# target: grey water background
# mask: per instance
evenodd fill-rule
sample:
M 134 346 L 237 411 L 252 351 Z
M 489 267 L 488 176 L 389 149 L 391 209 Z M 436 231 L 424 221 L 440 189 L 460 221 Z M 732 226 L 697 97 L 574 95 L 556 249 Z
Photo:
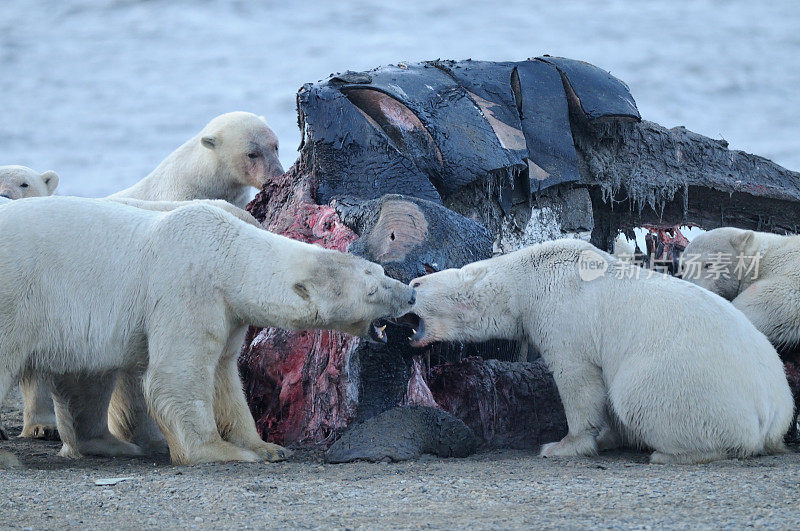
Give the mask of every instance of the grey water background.
M 338 71 L 367 69 L 384 64 L 441 58 L 503 60 L 517 60 L 547 53 L 585 60 L 608 70 L 629 84 L 643 117 L 670 127 L 680 125 L 709 136 L 729 140 L 731 147 L 763 155 L 791 169 L 800 170 L 800 1 L 710 0 L 678 1 L 605 0 L 529 2 L 514 0 L 499 2 L 414 0 L 391 2 L 375 0 L 303 1 L 31 0 L 0 1 L 0 164 L 23 164 L 41 171 L 52 168 L 61 175 L 61 195 L 101 196 L 118 191 L 145 176 L 172 150 L 199 131 L 214 115 L 233 110 L 248 110 L 265 116 L 281 140 L 281 159 L 287 168 L 295 159 L 300 135 L 296 124 L 295 93 L 304 82 L 320 80 Z

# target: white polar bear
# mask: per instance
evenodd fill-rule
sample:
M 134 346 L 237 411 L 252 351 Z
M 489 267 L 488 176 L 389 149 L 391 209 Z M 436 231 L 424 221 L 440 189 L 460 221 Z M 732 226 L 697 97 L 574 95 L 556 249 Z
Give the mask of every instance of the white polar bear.
M 278 139 L 262 118 L 247 112 L 233 112 L 217 116 L 207 124 L 200 133 L 171 153 L 153 172 L 136 184 L 108 197 L 114 200 L 123 200 L 129 204 L 134 200 L 152 201 L 158 203 L 138 203 L 138 207 L 156 210 L 168 210 L 178 206 L 175 202 L 202 199 L 220 199 L 242 208 L 248 202 L 253 187 L 260 188 L 270 178 L 283 174 L 283 169 L 278 158 Z M 105 394 L 103 387 L 115 386 L 111 402 L 110 427 L 115 435 L 157 452 L 164 448 L 164 441 L 147 413 L 140 388 L 141 370 L 107 375 L 105 379 L 94 378 L 91 383 L 99 397 Z M 50 391 L 47 385 L 31 377 L 22 380 L 21 387 L 25 405 L 22 437 L 57 439 L 55 416 Z M 91 416 L 82 417 L 77 421 L 90 424 L 105 423 L 105 419 L 96 419 Z M 217 205 L 252 223 L 254 219 L 243 211 L 234 212 L 221 204 Z M 89 403 L 95 398 L 87 393 Z
M 55 172 L 49 171 L 40 174 L 32 169 L 24 166 L 14 165 L 0 166 L 0 204 L 13 200 L 52 195 L 57 187 L 59 179 Z M 55 432 L 55 420 L 49 388 L 34 384 L 20 386 L 27 403 L 42 405 L 38 408 L 25 408 L 24 424 L 28 425 L 28 431 L 23 430 L 22 436 L 33 437 L 51 438 Z M 0 432 L 0 438 L 6 436 Z
M 266 181 L 283 173 L 283 169 L 278 157 L 278 139 L 262 118 L 247 112 L 231 112 L 217 117 L 210 121 L 201 132 L 171 153 L 152 173 L 131 187 L 110 196 L 131 199 L 178 201 L 198 199 L 223 199 L 239 207 L 244 207 L 252 194 L 252 188 L 260 189 Z
M 4 198 L 13 200 L 31 197 L 35 197 L 48 196 L 53 194 L 58 184 L 58 175 L 52 171 L 47 171 L 40 174 L 28 167 L 16 165 L 0 166 L 0 198 Z
M 124 372 L 121 376 L 111 372 L 103 376 L 93 375 L 86 382 L 77 377 L 74 386 L 84 390 L 81 401 L 86 406 L 81 408 L 76 404 L 72 412 L 78 416 L 71 421 L 87 425 L 96 425 L 99 430 L 108 423 L 116 436 L 146 448 L 150 452 L 166 451 L 166 442 L 148 414 L 141 391 L 140 379 L 143 371 L 138 368 L 130 372 Z M 40 381 L 35 375 L 30 374 L 21 379 L 20 386 L 24 402 L 23 427 L 20 437 L 58 440 L 56 416 L 50 387 L 47 382 Z M 248 212 L 223 200 L 161 201 L 147 201 L 134 199 L 116 198 L 110 201 L 153 211 L 168 211 L 191 204 L 204 204 L 219 208 L 252 225 L 261 228 L 261 224 Z M 94 404 L 109 392 L 112 387 L 116 390 L 112 396 L 109 419 L 105 418 L 106 412 L 95 409 Z M 87 429 L 87 426 L 70 426 L 75 430 Z M 61 424 L 67 424 L 65 418 Z M 76 414 L 80 409 L 83 414 Z
M 729 227 L 712 230 L 697 236 L 684 250 L 681 266 L 682 277 L 731 301 L 772 343 L 779 350 L 800 347 L 800 236 L 784 236 Z
M 140 449 L 92 426 L 63 426 L 61 421 L 73 419 L 72 401 L 84 391 L 73 386 L 75 376 L 100 375 L 138 365 L 146 367 L 143 386 L 147 405 L 167 439 L 174 463 L 235 460 L 280 459 L 287 451 L 260 439 L 242 391 L 236 361 L 247 325 L 296 329 L 333 328 L 363 337 L 374 329 L 373 319 L 406 313 L 414 302 L 414 289 L 385 276 L 381 267 L 360 258 L 285 238 L 252 226 L 215 207 L 206 204 L 190 205 L 163 214 L 104 200 L 72 198 L 34 198 L 0 207 L 0 278 L 5 287 L 0 293 L 0 400 L 21 374 L 47 375 L 52 379 L 64 455 L 90 453 L 110 455 L 137 454 Z M 18 464 L 13 455 L 0 450 L 0 467 Z M 105 404 L 96 403 L 94 407 L 103 411 Z
M 698 463 L 735 456 L 780 452 L 792 417 L 793 401 L 777 352 L 743 314 L 720 297 L 680 279 L 658 275 L 647 278 L 648 272 L 624 263 L 580 240 L 557 240 L 465 266 L 459 270 L 446 270 L 413 280 L 411 285 L 417 289 L 417 304 L 404 321 L 416 321 L 412 344 L 419 347 L 435 341 L 483 341 L 491 338 L 524 339 L 537 348 L 552 371 L 563 403 L 569 430 L 564 440 L 542 446 L 542 456 L 593 455 L 599 450 L 616 446 L 623 440 L 653 449 L 652 463 Z

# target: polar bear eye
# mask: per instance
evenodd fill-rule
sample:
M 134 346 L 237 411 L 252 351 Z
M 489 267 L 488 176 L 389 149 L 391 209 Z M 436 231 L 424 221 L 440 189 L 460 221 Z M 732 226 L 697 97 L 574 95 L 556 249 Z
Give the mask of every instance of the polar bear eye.
M 28 183 L 23 183 L 19 186 L 22 188 L 27 188 L 29 186 Z
M 253 159 L 257 158 L 261 155 L 260 154 L 256 152 L 252 152 L 247 154 L 248 158 Z

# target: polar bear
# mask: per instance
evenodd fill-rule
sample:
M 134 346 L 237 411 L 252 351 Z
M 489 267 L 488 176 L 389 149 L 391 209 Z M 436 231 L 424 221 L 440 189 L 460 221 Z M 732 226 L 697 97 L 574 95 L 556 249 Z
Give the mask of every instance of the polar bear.
M 423 346 L 435 341 L 482 341 L 492 338 L 525 340 L 536 347 L 553 373 L 568 421 L 568 434 L 563 440 L 542 446 L 541 456 L 591 455 L 624 442 L 653 449 L 652 463 L 700 463 L 728 457 L 780 452 L 792 417 L 793 399 L 778 355 L 765 336 L 739 311 L 721 297 L 676 278 L 655 274 L 622 262 L 584 242 L 570 239 L 548 242 L 499 257 L 470 264 L 459 270 L 446 270 L 413 280 L 410 285 L 417 289 L 417 305 L 401 320 L 414 323 L 413 346 Z
M 800 236 L 787 236 L 728 227 L 711 230 L 699 235 L 686 247 L 682 256 L 681 269 L 682 278 L 705 288 L 732 302 L 772 343 L 779 351 L 797 348 L 800 344 Z
M 139 200 L 152 202 L 138 204 L 141 208 L 165 210 L 175 208 L 174 202 L 203 199 L 225 200 L 241 209 L 247 204 L 253 187 L 260 188 L 270 178 L 283 174 L 283 169 L 278 158 L 278 140 L 263 118 L 247 112 L 232 112 L 218 116 L 209 122 L 200 133 L 175 150 L 146 177 L 135 185 L 109 196 L 112 200 Z M 147 414 L 140 388 L 141 371 L 136 370 L 118 375 L 108 375 L 105 381 L 93 376 L 91 386 L 115 386 L 111 404 L 111 429 L 117 435 L 158 452 L 164 448 L 163 438 Z M 52 398 L 48 386 L 31 377 L 23 379 L 21 386 L 25 404 L 22 437 L 57 439 Z M 233 212 L 237 217 L 250 216 L 241 211 Z M 96 419 L 86 418 L 80 422 L 94 423 Z M 216 205 L 230 211 L 221 203 Z M 106 391 L 96 390 L 101 396 Z
M 57 174 L 53 171 L 47 171 L 41 174 L 30 168 L 18 165 L 0 166 L 0 204 L 13 200 L 52 195 L 57 187 L 59 179 Z M 23 430 L 23 436 L 27 437 L 31 436 L 49 438 L 55 433 L 55 418 L 49 388 L 32 382 L 28 385 L 20 385 L 27 404 L 43 404 L 37 408 L 26 408 L 23 422 L 30 427 L 27 431 Z M 0 439 L 5 435 L 0 434 Z
M 21 374 L 46 375 L 52 382 L 62 439 L 62 455 L 73 456 L 88 453 L 107 455 L 138 454 L 139 447 L 115 439 L 104 426 L 62 426 L 62 421 L 82 416 L 73 399 L 83 391 L 70 384 L 75 376 L 100 375 L 137 365 L 147 366 L 142 385 L 148 407 L 166 437 L 173 462 L 183 464 L 214 461 L 280 459 L 288 452 L 259 438 L 239 381 L 236 360 L 247 325 L 296 329 L 326 328 L 364 336 L 375 330 L 376 318 L 398 316 L 409 311 L 414 302 L 414 289 L 385 276 L 381 267 L 357 257 L 299 242 L 258 229 L 211 205 L 195 204 L 162 213 L 103 200 L 59 197 L 12 202 L 0 207 L 0 278 L 5 287 L 0 293 L 0 400 Z M 12 454 L 0 451 L 0 465 L 12 466 L 18 463 Z M 102 411 L 108 402 L 89 405 Z
M 223 199 L 243 209 L 252 195 L 252 188 L 260 189 L 269 179 L 280 175 L 284 172 L 278 157 L 278 139 L 262 118 L 251 113 L 238 111 L 220 115 L 209 122 L 200 133 L 175 150 L 151 173 L 133 186 L 114 194 L 110 198 L 129 198 L 155 201 L 159 200 L 176 201 L 199 199 Z
M 113 387 L 116 391 L 112 396 L 110 422 L 111 431 L 118 437 L 144 447 L 148 452 L 157 453 L 166 451 L 166 441 L 147 413 L 139 382 L 142 370 L 135 370 L 130 373 L 126 372 L 121 375 L 110 373 L 103 376 L 93 375 L 85 382 L 76 377 L 75 386 L 84 389 L 83 398 L 90 403 L 101 399 Z M 52 394 L 49 384 L 40 380 L 30 373 L 20 380 L 20 389 L 24 400 L 23 427 L 20 437 L 55 440 L 59 438 Z M 148 201 L 115 197 L 112 201 L 143 209 L 157 211 L 168 211 L 191 204 L 204 204 L 219 208 L 260 229 L 261 224 L 248 212 L 223 200 L 165 201 Z M 84 424 L 105 424 L 106 420 L 93 417 L 97 410 L 90 410 L 84 417 L 71 420 Z M 86 429 L 85 426 L 71 426 L 72 429 Z
M 58 184 L 58 175 L 52 171 L 47 171 L 40 174 L 28 167 L 16 165 L 11 165 L 7 166 L 0 166 L 0 198 L 4 198 L 13 200 L 31 197 L 35 197 L 48 196 L 53 194 Z

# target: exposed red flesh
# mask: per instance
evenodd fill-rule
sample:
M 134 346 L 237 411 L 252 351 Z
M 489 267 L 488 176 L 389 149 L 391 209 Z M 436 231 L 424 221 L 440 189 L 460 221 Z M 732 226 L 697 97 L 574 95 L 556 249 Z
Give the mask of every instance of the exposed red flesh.
M 355 416 L 358 399 L 358 376 L 352 373 L 351 357 L 359 343 L 359 338 L 335 331 L 308 331 L 294 332 L 271 328 L 263 329 L 250 328 L 239 361 L 248 400 L 260 434 L 264 439 L 281 444 L 310 447 L 328 447 Z M 307 181 L 295 165 L 285 174 L 268 183 L 247 208 L 270 231 L 298 240 L 344 251 L 358 236 L 342 223 L 331 206 L 313 204 Z

